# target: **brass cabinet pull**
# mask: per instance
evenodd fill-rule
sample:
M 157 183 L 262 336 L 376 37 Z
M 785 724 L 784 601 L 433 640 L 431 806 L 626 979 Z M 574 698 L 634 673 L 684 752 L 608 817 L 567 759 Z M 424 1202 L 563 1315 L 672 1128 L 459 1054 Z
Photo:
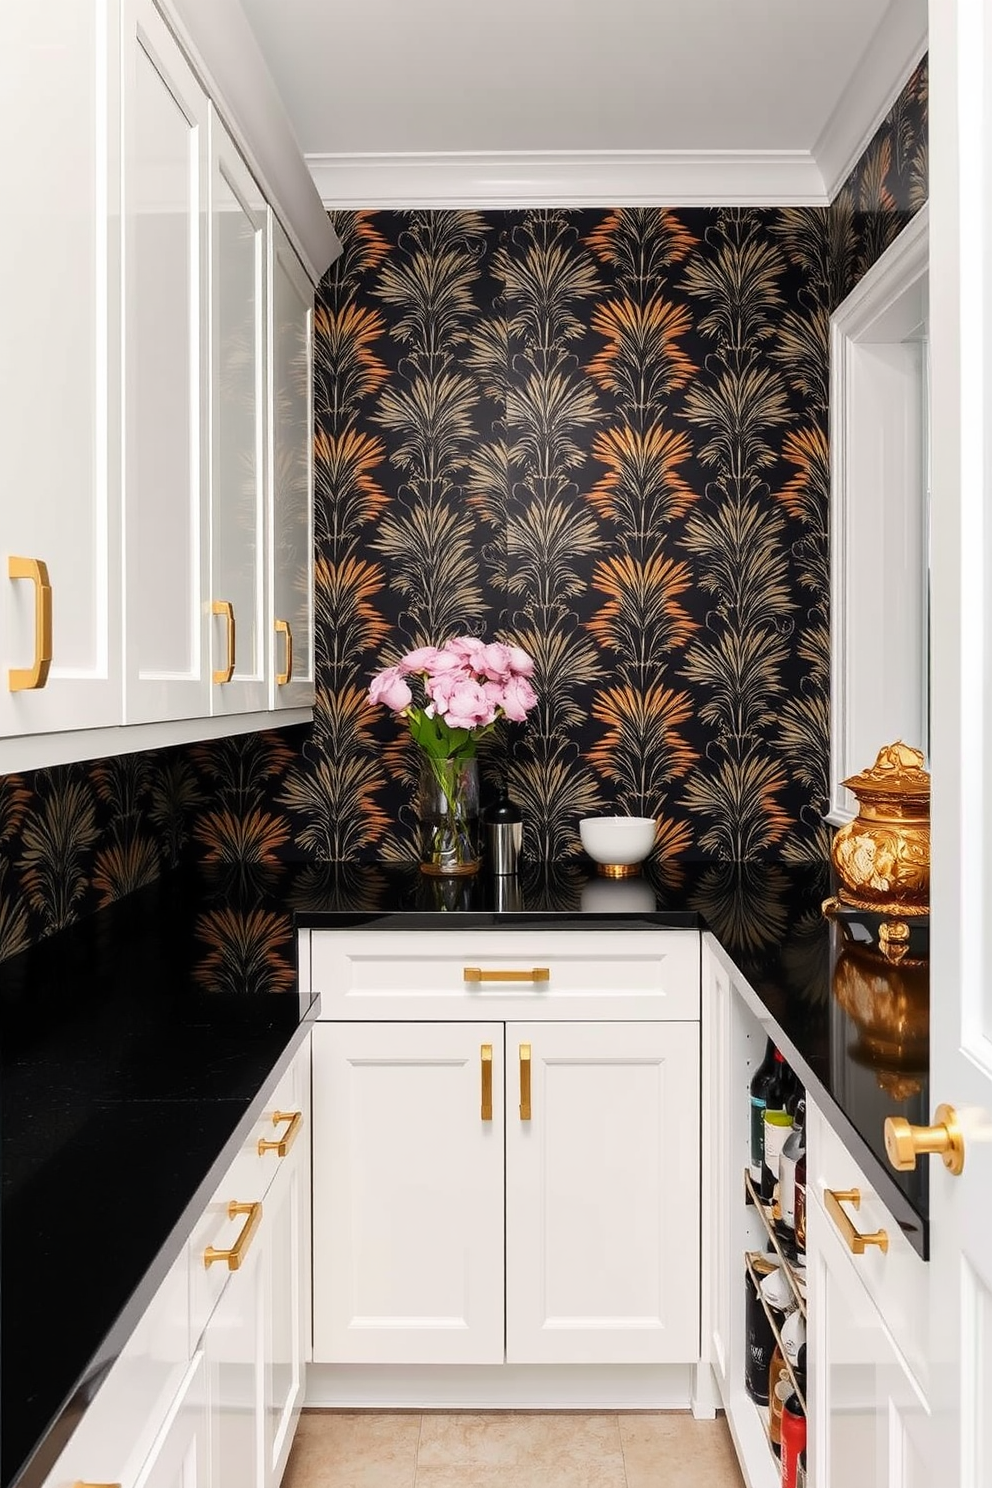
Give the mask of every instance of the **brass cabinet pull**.
M 275 632 L 285 634 L 285 671 L 276 673 L 276 684 L 280 686 L 286 685 L 292 680 L 293 672 L 293 640 L 291 627 L 288 621 L 281 619 L 276 619 L 274 624 Z
M 531 1121 L 531 1045 L 523 1042 L 519 1047 L 519 1070 L 520 1098 L 519 1113 L 521 1121 Z
M 229 1269 L 233 1271 L 239 1270 L 262 1217 L 262 1202 L 240 1203 L 232 1200 L 228 1205 L 228 1217 L 232 1220 L 240 1215 L 246 1215 L 247 1219 L 234 1245 L 229 1249 L 218 1249 L 208 1245 L 204 1252 L 204 1264 L 206 1268 L 217 1261 L 226 1261 Z
M 481 1120 L 486 1121 L 493 1121 L 493 1044 L 481 1044 Z
M 289 1122 L 289 1126 L 281 1138 L 274 1140 L 260 1138 L 258 1144 L 258 1154 L 263 1155 L 269 1151 L 275 1151 L 280 1158 L 285 1157 L 290 1150 L 302 1125 L 303 1117 L 302 1111 L 290 1112 L 275 1111 L 272 1115 L 272 1124 L 277 1125 L 284 1121 Z
M 235 668 L 236 644 L 236 629 L 233 603 L 225 600 L 214 600 L 212 604 L 212 614 L 216 616 L 220 615 L 226 617 L 227 659 L 227 667 L 213 671 L 213 683 L 222 685 L 231 682 Z
M 885 1229 L 869 1233 L 859 1232 L 852 1221 L 841 1206 L 846 1202 L 856 1209 L 860 1207 L 861 1197 L 859 1189 L 835 1191 L 825 1187 L 824 1196 L 826 1209 L 835 1223 L 850 1251 L 857 1255 L 863 1254 L 868 1246 L 878 1246 L 885 1254 L 888 1249 L 888 1237 Z
M 10 668 L 8 675 L 8 687 L 11 692 L 42 689 L 47 683 L 52 656 L 52 592 L 47 567 L 44 561 L 38 559 L 8 556 L 8 575 L 11 580 L 29 580 L 35 585 L 35 632 L 33 665 L 28 668 Z
M 937 1107 L 934 1126 L 913 1126 L 902 1117 L 886 1117 L 884 1124 L 884 1138 L 886 1153 L 891 1164 L 899 1171 L 912 1171 L 920 1155 L 939 1154 L 952 1175 L 960 1175 L 964 1165 L 964 1140 L 955 1109 L 946 1103 Z
M 529 970 L 487 970 L 477 967 L 465 967 L 463 971 L 463 980 L 468 983 L 495 982 L 524 982 L 528 983 L 547 982 L 550 978 L 549 967 L 535 967 Z

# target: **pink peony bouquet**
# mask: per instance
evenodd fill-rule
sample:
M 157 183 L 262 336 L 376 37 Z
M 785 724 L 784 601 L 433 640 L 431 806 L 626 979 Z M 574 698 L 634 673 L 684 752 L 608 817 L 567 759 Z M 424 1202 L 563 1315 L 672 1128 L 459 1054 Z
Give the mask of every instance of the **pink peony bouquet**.
M 369 702 L 386 706 L 407 722 L 412 738 L 434 759 L 472 758 L 478 741 L 501 717 L 521 723 L 538 699 L 529 680 L 535 670 L 533 661 L 521 647 L 464 636 L 451 639 L 441 647 L 422 646 L 404 655 L 396 665 L 385 668 L 374 676 L 369 689 Z

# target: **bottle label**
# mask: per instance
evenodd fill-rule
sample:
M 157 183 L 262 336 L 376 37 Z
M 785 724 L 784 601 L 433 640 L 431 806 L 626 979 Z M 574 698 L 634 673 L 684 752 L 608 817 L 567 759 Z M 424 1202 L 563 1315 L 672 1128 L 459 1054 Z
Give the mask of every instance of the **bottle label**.
M 764 1115 L 766 1104 L 763 1099 L 752 1096 L 750 1116 L 750 1172 L 752 1180 L 755 1184 L 760 1184 L 764 1147 Z
M 780 1159 L 780 1181 L 779 1202 L 782 1223 L 791 1231 L 795 1226 L 795 1182 L 796 1160 L 783 1153 Z
M 761 1186 L 762 1198 L 771 1201 L 775 1186 L 779 1180 L 780 1155 L 791 1130 L 792 1122 L 783 1112 L 765 1112 L 763 1144 L 764 1152 Z M 774 1115 L 775 1121 L 768 1120 L 768 1115 Z

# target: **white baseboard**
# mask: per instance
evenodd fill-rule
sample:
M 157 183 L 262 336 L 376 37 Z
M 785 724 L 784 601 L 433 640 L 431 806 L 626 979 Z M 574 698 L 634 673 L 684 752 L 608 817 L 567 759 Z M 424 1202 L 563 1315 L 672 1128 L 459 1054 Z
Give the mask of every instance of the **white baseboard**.
M 574 1365 L 415 1366 L 310 1364 L 307 1373 L 306 1408 L 469 1410 L 640 1410 L 689 1409 L 693 1389 L 693 1365 Z

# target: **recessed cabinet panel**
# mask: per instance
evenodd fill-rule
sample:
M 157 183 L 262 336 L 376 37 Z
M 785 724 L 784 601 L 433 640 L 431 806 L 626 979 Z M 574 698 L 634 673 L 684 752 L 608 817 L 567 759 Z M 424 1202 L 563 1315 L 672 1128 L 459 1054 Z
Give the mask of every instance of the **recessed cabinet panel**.
M 271 532 L 271 708 L 311 707 L 314 701 L 313 424 L 313 287 L 282 230 L 271 215 L 270 278 Z
M 119 191 L 112 167 L 119 149 L 118 6 L 114 0 L 57 0 L 4 6 L 0 60 L 0 122 L 5 140 L 4 183 L 10 226 L 4 245 L 3 352 L 0 371 L 0 736 L 119 723 L 120 695 L 120 602 L 115 580 L 119 561 L 120 461 L 117 360 L 111 353 L 120 325 L 119 254 L 113 230 L 119 209 Z M 46 565 L 48 594 L 42 595 L 42 578 L 9 574 L 12 557 Z M 0 769 L 18 767 L 21 757 L 0 750 Z M 9 671 L 33 674 L 33 685 L 11 682 Z M 35 667 L 44 650 L 51 658 L 46 680 Z M 43 643 L 50 622 L 51 647 Z
M 699 1264 L 698 1177 L 699 1025 L 684 1023 L 507 1024 L 507 1359 L 508 1363 L 682 1362 L 699 1357 Z
M 865 1295 L 854 1257 L 845 1250 L 833 1222 L 816 1199 L 808 1205 L 810 1367 L 814 1390 L 810 1416 L 812 1481 L 827 1484 L 857 1483 L 860 1488 L 932 1488 L 933 1478 L 929 1463 L 930 1413 L 874 1304 Z
M 207 99 L 150 0 L 127 0 L 129 23 L 125 36 L 125 293 L 126 321 L 125 380 L 127 640 L 126 713 L 128 723 L 209 713 L 206 636 L 202 612 L 205 596 L 209 502 L 202 484 L 208 480 L 205 410 L 205 262 L 207 187 Z
M 502 1028 L 499 1024 L 319 1024 L 313 1037 L 314 1183 L 314 1358 L 325 1363 L 497 1363 L 503 1360 L 503 1113 Z
M 211 272 L 213 325 L 211 386 L 212 390 L 211 586 L 212 713 L 248 711 L 268 707 L 265 670 L 264 587 L 265 244 L 267 220 L 264 200 L 218 117 L 212 113 Z M 231 613 L 215 611 L 228 604 Z

